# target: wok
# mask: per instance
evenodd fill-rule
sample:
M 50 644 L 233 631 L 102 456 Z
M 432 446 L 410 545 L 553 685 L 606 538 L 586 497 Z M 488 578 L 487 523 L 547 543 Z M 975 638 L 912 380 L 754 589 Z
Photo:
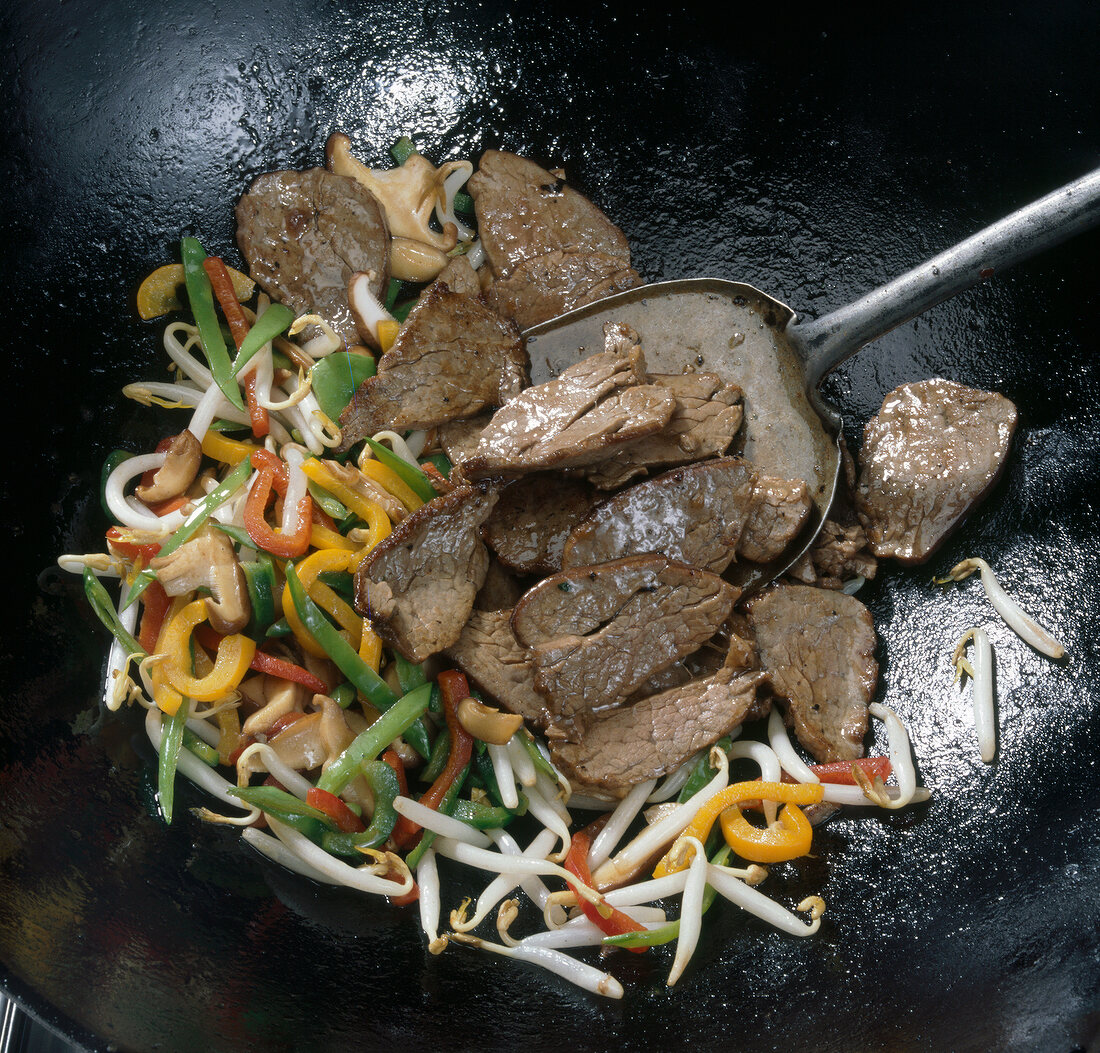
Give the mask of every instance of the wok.
M 151 765 L 137 715 L 104 716 L 97 707 L 105 639 L 69 581 L 50 568 L 58 552 L 95 550 L 105 525 L 95 495 L 100 462 L 115 445 L 144 449 L 164 430 L 161 413 L 122 403 L 121 385 L 159 370 L 158 328 L 140 325 L 131 305 L 135 283 L 191 232 L 234 263 L 232 204 L 256 172 L 318 163 L 327 132 L 339 126 L 374 164 L 403 132 L 436 160 L 500 146 L 564 168 L 629 234 L 636 267 L 648 280 L 723 274 L 771 291 L 815 317 L 1097 163 L 1097 72 L 1080 43 L 1095 37 L 1100 16 L 1090 4 L 935 7 L 777 26 L 772 13 L 693 21 L 689 13 L 541 4 L 219 2 L 197 5 L 13 0 L 1 12 L 5 138 L 2 285 L 6 292 L 9 452 L 2 476 L 8 550 L 0 682 L 0 980 L 28 1011 L 78 1045 L 97 1050 L 577 1049 L 1084 1050 L 1094 1041 L 1100 1014 L 1098 692 L 1097 394 L 1094 317 L 1096 234 L 1087 234 L 883 337 L 884 354 L 852 358 L 824 381 L 824 396 L 843 409 L 850 443 L 896 383 L 937 375 L 1004 392 L 1018 403 L 1022 422 L 1006 474 L 986 503 L 926 568 L 885 567 L 865 591 L 880 636 L 881 698 L 907 721 L 931 803 L 896 815 L 844 815 L 819 830 L 814 857 L 783 874 L 783 895 L 820 892 L 829 904 L 824 929 L 812 940 L 787 939 L 720 905 L 711 912 L 691 971 L 669 992 L 660 954 L 613 962 L 628 997 L 611 1005 L 524 969 L 453 948 L 437 959 L 425 954 L 414 917 L 297 878 L 256 858 L 233 832 L 200 825 L 185 810 L 203 799 L 188 787 L 168 830 L 153 815 Z M 965 696 L 952 687 L 951 650 L 963 629 L 986 624 L 996 650 L 1001 750 L 994 766 L 979 762 Z M 1030 652 L 993 618 L 976 582 L 941 592 L 929 579 L 968 555 L 985 556 L 1020 603 L 1047 623 L 1070 649 L 1061 666 Z

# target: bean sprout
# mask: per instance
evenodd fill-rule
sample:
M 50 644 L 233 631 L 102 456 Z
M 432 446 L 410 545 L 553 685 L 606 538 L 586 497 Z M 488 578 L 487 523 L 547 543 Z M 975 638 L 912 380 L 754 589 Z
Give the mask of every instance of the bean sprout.
M 973 708 L 976 734 L 981 758 L 985 763 L 992 763 L 996 753 L 996 722 L 993 687 L 993 658 L 991 644 L 987 633 L 982 628 L 971 628 L 965 633 L 957 645 L 954 654 L 957 680 L 961 681 L 964 672 L 973 680 Z M 967 661 L 965 651 L 969 643 L 973 643 L 973 661 Z

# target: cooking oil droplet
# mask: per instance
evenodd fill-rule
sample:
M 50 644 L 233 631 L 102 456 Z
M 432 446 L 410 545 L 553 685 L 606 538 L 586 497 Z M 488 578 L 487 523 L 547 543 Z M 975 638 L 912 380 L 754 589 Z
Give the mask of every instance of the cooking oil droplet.
M 730 337 L 728 345 L 731 349 L 736 347 L 743 343 L 745 339 L 745 334 L 739 331 L 735 331 Z

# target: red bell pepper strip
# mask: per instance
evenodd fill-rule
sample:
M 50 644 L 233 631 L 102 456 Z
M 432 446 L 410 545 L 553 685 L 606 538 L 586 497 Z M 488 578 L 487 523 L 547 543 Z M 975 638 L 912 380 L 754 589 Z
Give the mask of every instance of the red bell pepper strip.
M 143 597 L 143 608 L 138 640 L 147 654 L 153 654 L 168 611 L 172 601 L 165 592 L 159 581 L 155 581 L 148 586 Z
M 249 331 L 249 325 L 238 300 L 228 271 L 223 261 L 217 257 L 207 257 L 203 262 L 203 266 L 224 316 L 238 352 Z M 270 432 L 269 412 L 259 404 L 256 388 L 256 374 L 254 370 L 245 380 L 245 395 L 254 437 L 264 437 Z
M 857 785 L 851 773 L 853 764 L 859 767 L 872 781 L 878 776 L 884 780 L 892 773 L 892 766 L 888 756 L 859 758 L 852 760 L 809 765 L 809 769 L 824 783 L 843 785 Z M 782 782 L 796 782 L 793 777 L 783 771 Z
M 341 798 L 323 789 L 316 787 L 311 787 L 307 792 L 306 803 L 328 815 L 336 824 L 339 830 L 345 833 L 360 833 L 366 830 L 366 826 L 359 816 L 355 814 Z
M 300 684 L 315 693 L 328 694 L 328 686 L 310 671 L 296 664 L 258 649 L 252 659 L 250 667 L 254 670 Z
M 645 927 L 616 908 L 604 908 L 610 910 L 609 915 L 605 917 L 596 905 L 578 896 L 578 901 L 585 916 L 606 934 L 611 936 L 634 932 L 645 932 Z M 564 868 L 574 875 L 586 886 L 591 887 L 593 881 L 588 862 L 588 857 L 592 841 L 591 836 L 587 829 L 573 833 L 571 840 L 569 851 L 563 864 Z M 631 946 L 630 950 L 635 953 L 642 953 L 647 948 Z
M 160 553 L 161 541 L 144 544 L 140 544 L 128 539 L 126 529 L 118 526 L 112 526 L 106 532 L 106 538 L 109 548 L 120 555 L 135 562 L 140 562 L 142 566 L 147 566 L 150 561 Z
M 455 670 L 445 670 L 437 676 L 450 740 L 450 750 L 447 761 L 442 771 L 420 800 L 421 805 L 437 810 L 447 791 L 471 761 L 474 740 L 458 719 L 458 705 L 471 694 L 465 674 Z M 402 815 L 395 826 L 391 836 L 396 845 L 404 849 L 409 849 L 423 828 Z
M 244 523 L 249 535 L 257 546 L 281 558 L 293 558 L 303 555 L 309 547 L 313 509 L 312 497 L 306 491 L 296 511 L 296 520 L 293 532 L 283 533 L 275 530 L 266 520 L 265 513 L 273 492 L 285 495 L 287 487 L 287 471 L 285 463 L 274 454 L 264 448 L 251 452 L 250 463 L 257 471 L 257 477 L 249 493 L 244 510 Z

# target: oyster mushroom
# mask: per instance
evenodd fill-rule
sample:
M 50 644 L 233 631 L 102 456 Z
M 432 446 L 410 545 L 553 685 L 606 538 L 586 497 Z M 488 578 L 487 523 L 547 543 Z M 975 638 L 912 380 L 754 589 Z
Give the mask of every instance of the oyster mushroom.
M 218 632 L 226 635 L 240 632 L 247 625 L 252 613 L 244 576 L 228 536 L 219 530 L 208 527 L 169 555 L 155 557 L 149 564 L 168 596 L 179 596 L 204 586 L 211 593 L 205 599 L 210 624 Z

